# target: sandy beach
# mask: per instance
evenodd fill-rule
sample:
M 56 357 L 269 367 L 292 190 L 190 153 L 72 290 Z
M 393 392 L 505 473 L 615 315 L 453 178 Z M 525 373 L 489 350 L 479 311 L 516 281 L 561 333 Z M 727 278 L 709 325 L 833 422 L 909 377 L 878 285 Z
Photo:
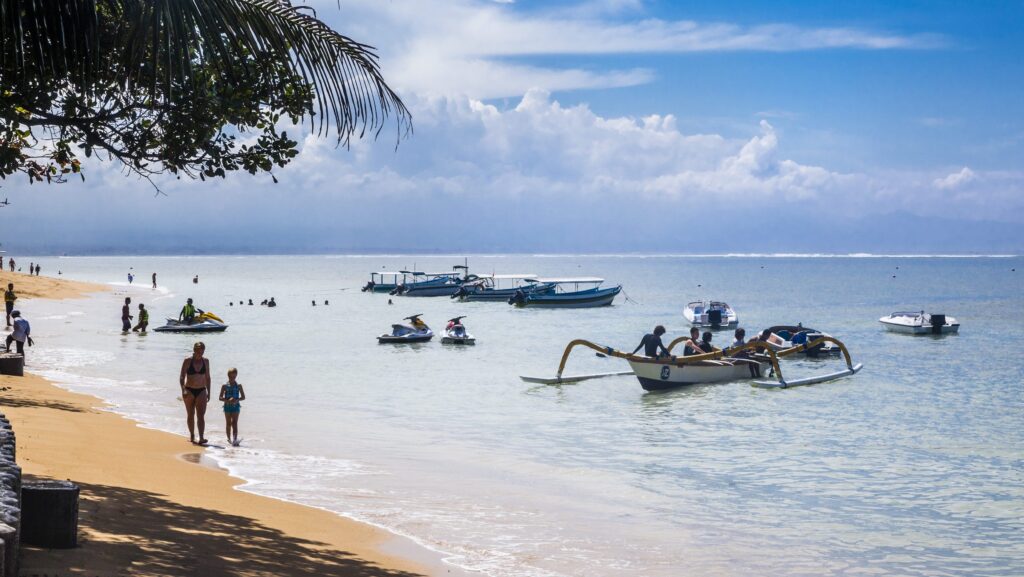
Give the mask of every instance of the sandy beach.
M 0 377 L 0 403 L 17 433 L 19 462 L 27 476 L 71 480 L 81 485 L 79 548 L 54 552 L 24 547 L 21 573 L 28 575 L 82 574 L 97 577 L 119 575 L 287 575 L 398 576 L 451 574 L 431 553 L 385 531 L 324 511 L 234 490 L 241 481 L 204 462 L 202 452 L 181 437 L 143 428 L 126 418 L 102 410 L 100 399 L 66 391 L 37 376 Z M 99 285 L 9 273 L 2 274 L 2 283 L 13 282 L 20 297 L 72 298 L 106 288 Z

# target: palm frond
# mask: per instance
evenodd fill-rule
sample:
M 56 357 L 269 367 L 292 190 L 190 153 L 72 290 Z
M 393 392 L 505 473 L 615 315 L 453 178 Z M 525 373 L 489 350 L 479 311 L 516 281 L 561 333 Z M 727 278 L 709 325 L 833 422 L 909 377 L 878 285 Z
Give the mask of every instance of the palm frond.
M 411 115 L 397 94 L 384 81 L 374 49 L 334 31 L 318 19 L 300 11 L 284 0 L 0 0 L 0 81 L 22 86 L 27 82 L 64 81 L 80 86 L 91 86 L 100 79 L 127 90 L 146 89 L 155 97 L 173 101 L 182 88 L 208 81 L 208 75 L 200 71 L 216 70 L 228 82 L 240 80 L 239 67 L 260 66 L 260 59 L 285 59 L 291 70 L 312 87 L 316 109 L 308 111 L 316 131 L 335 130 L 342 141 L 371 132 L 377 136 L 392 117 L 400 138 L 411 130 Z M 110 62 L 111 41 L 118 61 Z M 115 38 L 109 38 L 111 22 Z

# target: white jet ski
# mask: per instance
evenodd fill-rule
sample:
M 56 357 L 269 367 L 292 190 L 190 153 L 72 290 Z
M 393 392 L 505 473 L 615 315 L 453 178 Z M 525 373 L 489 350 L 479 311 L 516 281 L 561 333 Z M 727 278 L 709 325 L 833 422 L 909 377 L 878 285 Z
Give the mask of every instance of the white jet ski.
M 200 314 L 194 318 L 191 323 L 170 318 L 166 319 L 166 325 L 152 329 L 158 332 L 195 333 L 218 332 L 224 332 L 228 327 L 221 318 L 212 313 L 202 311 L 198 311 Z
M 396 324 L 392 324 L 392 332 L 389 334 L 383 334 L 377 337 L 379 344 L 394 343 L 413 343 L 430 341 L 434 335 L 433 331 L 419 318 L 422 314 L 418 314 L 402 319 L 410 321 L 410 325 Z
M 449 320 L 445 333 L 442 339 L 442 344 L 471 345 L 475 345 L 475 337 L 468 333 L 461 321 L 466 316 L 461 316 Z

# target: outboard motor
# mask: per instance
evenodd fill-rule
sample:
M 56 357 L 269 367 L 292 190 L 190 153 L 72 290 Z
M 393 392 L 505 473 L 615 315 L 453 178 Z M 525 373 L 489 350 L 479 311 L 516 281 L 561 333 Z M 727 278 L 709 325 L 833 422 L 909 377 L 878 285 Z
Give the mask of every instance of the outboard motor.
M 512 297 L 509 298 L 508 303 L 511 304 L 519 304 L 524 303 L 526 299 L 526 295 L 523 290 L 519 289 L 514 293 Z
M 931 334 L 941 334 L 942 330 L 946 323 L 946 316 L 943 314 L 930 314 L 931 330 Z
M 389 295 L 395 296 L 403 294 L 405 290 L 405 285 L 403 284 L 401 285 L 396 286 L 396 288 L 389 292 Z
M 370 281 L 360 290 L 363 292 L 368 292 L 372 291 L 375 285 L 374 281 Z
M 722 323 L 722 311 L 719 309 L 714 309 L 709 311 L 708 310 L 707 319 L 708 317 L 708 322 L 711 326 L 716 327 L 720 326 Z
M 460 286 L 460 288 L 451 295 L 450 299 L 455 299 L 460 298 L 467 295 L 468 291 L 466 286 Z

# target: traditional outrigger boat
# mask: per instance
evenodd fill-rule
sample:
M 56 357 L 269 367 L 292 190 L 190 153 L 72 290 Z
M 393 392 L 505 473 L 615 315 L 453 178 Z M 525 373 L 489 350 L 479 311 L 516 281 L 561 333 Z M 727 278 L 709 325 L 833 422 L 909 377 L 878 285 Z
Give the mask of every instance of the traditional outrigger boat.
M 738 315 L 728 304 L 722 301 L 694 301 L 687 304 L 683 314 L 686 319 L 694 326 L 705 328 L 717 329 L 734 327 L 738 326 Z
M 538 278 L 528 279 L 539 284 L 550 284 L 556 287 L 554 292 L 541 294 L 518 291 L 508 300 L 509 304 L 519 307 L 559 308 L 590 308 L 608 306 L 622 290 L 621 284 L 611 288 L 599 288 L 604 279 L 595 277 L 580 277 L 578 278 Z M 594 284 L 592 288 L 580 290 L 580 285 Z M 573 285 L 573 291 L 564 290 L 564 286 Z
M 624 374 L 635 374 L 644 390 L 657 391 L 688 385 L 763 378 L 774 376 L 775 380 L 755 380 L 752 385 L 765 388 L 785 388 L 831 381 L 858 372 L 862 367 L 862 363 L 854 364 L 844 344 L 832 337 L 823 336 L 812 341 L 777 352 L 769 344 L 756 341 L 733 348 L 700 355 L 677 357 L 658 357 L 654 358 L 634 355 L 580 339 L 570 342 L 563 353 L 555 378 L 521 376 L 522 381 L 546 384 L 559 384 Z M 829 341 L 840 348 L 847 365 L 847 369 L 827 374 L 785 381 L 779 363 L 779 359 L 820 345 Z M 604 373 L 563 377 L 562 373 L 572 350 L 578 346 L 588 347 L 602 354 L 626 360 L 632 369 L 631 373 Z M 685 341 L 689 337 L 681 337 L 666 347 L 670 352 L 678 344 Z
M 936 335 L 953 333 L 957 333 L 960 325 L 954 317 L 941 314 L 927 314 L 923 311 L 918 312 L 896 312 L 879 319 L 886 329 L 895 332 L 918 335 L 925 334 L 932 334 Z
M 782 344 L 768 343 L 776 352 L 791 348 L 799 345 L 803 345 L 820 337 L 831 336 L 815 329 L 799 325 L 778 325 L 767 328 L 771 333 L 783 340 Z M 840 349 L 834 342 L 826 341 L 818 346 L 804 349 L 800 352 L 808 357 L 815 358 L 821 356 L 832 356 L 840 354 Z
M 551 283 L 541 283 L 536 281 L 536 275 L 513 274 L 495 275 L 478 275 L 474 281 L 466 282 L 451 296 L 462 302 L 489 301 L 499 301 L 506 302 L 515 295 L 517 291 L 521 291 L 525 294 L 552 294 L 555 290 L 555 285 Z

